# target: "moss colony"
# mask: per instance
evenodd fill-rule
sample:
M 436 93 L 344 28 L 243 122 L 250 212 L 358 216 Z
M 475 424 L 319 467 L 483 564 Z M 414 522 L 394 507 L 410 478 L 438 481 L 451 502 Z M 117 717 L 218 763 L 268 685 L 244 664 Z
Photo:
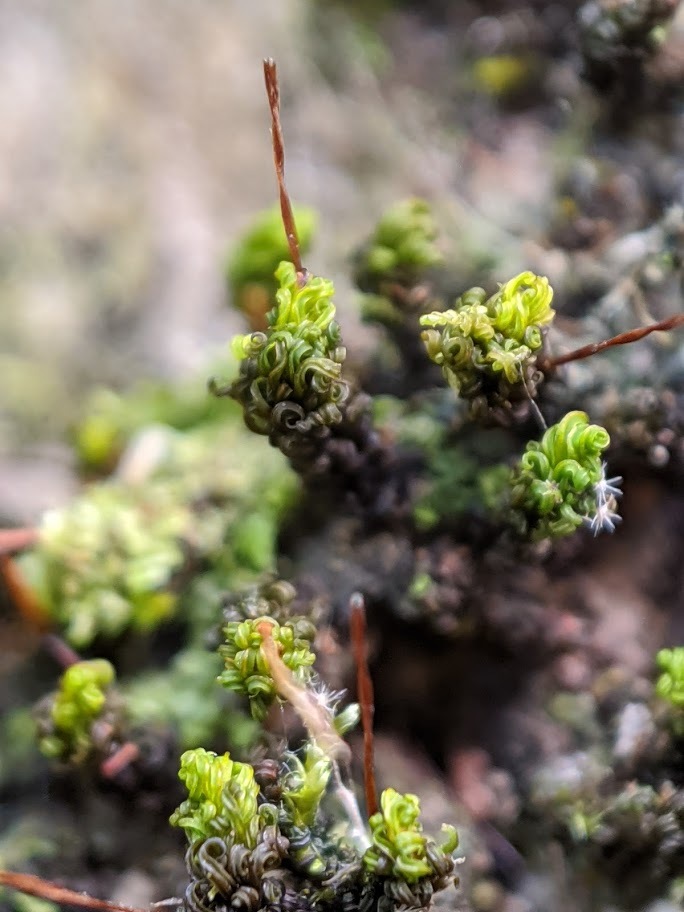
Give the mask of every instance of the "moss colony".
M 675 191 L 680 175 L 671 56 L 661 57 L 675 3 L 553 4 L 572 41 L 544 13 L 521 18 L 530 46 L 503 13 L 453 25 L 439 2 L 429 7 L 455 41 L 469 39 L 455 92 L 473 123 L 474 144 L 492 117 L 511 127 L 526 109 L 565 139 L 548 96 L 574 73 L 577 109 L 594 111 L 596 138 L 568 141 L 544 223 L 500 244 L 482 241 L 473 212 L 455 228 L 444 208 L 413 196 L 390 207 L 348 256 L 355 293 L 297 260 L 334 227 L 307 208 L 295 208 L 300 250 L 275 209 L 258 217 L 229 255 L 224 279 L 243 328 L 224 359 L 209 366 L 199 383 L 140 382 L 124 393 L 96 391 L 70 437 L 83 486 L 67 505 L 48 511 L 35 529 L 0 534 L 8 667 L 0 701 L 0 866 L 141 907 L 164 898 L 187 912 L 403 912 L 431 907 L 476 912 L 677 912 L 684 899 L 684 629 L 681 624 L 684 406 L 681 315 L 684 214 Z M 668 140 L 647 154 L 625 131 L 623 101 L 627 84 L 635 124 L 648 113 Z M 620 193 L 627 184 L 617 135 L 631 152 L 630 174 L 654 157 L 638 218 Z M 46 912 L 55 907 L 8 888 L 0 897 L 2 911 Z M 361 340 L 348 311 L 357 303 L 371 341 Z M 402 14 L 368 5 L 367 22 Z M 375 706 L 362 655 L 369 651 Z M 321 3 L 311 17 L 338 14 Z M 369 721 L 376 710 L 375 759 Z

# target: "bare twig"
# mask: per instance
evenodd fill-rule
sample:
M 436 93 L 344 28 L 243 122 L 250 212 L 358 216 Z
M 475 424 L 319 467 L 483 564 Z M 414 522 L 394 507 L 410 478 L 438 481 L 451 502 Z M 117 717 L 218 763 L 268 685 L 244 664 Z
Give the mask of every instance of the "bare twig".
M 369 817 L 378 812 L 378 803 L 374 769 L 374 750 L 373 727 L 374 703 L 373 685 L 368 666 L 367 651 L 365 605 L 361 593 L 354 593 L 350 600 L 350 627 L 352 647 L 357 675 L 357 696 L 360 706 L 364 745 L 364 783 L 367 813 Z
M 306 284 L 307 276 L 306 271 L 302 265 L 297 231 L 291 204 L 285 183 L 284 156 L 284 144 L 280 116 L 280 97 L 276 63 L 272 58 L 267 58 L 263 62 L 265 80 L 272 123 L 272 137 L 274 162 L 278 184 L 282 219 L 292 259 L 301 285 Z
M 26 583 L 17 565 L 12 558 L 5 554 L 0 553 L 0 575 L 4 580 L 8 592 L 19 613 L 29 626 L 40 632 L 48 630 L 52 624 L 47 612 L 35 594 Z
M 570 362 L 584 359 L 614 346 L 622 345 L 637 341 L 654 332 L 671 330 L 684 324 L 684 314 L 677 314 L 654 324 L 624 332 L 606 340 L 589 344 L 565 354 L 554 358 L 547 358 L 539 363 L 540 369 L 545 372 L 550 369 Z
M 33 875 L 0 870 L 0 885 L 8 887 L 19 892 L 34 896 L 65 906 L 72 906 L 105 912 L 149 912 L 145 910 L 88 896 L 87 894 L 73 891 Z

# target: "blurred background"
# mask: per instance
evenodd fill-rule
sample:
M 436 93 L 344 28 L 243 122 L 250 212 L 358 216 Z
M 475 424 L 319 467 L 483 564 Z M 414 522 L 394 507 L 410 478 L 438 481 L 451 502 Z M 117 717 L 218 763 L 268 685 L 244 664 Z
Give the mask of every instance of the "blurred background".
M 218 0 L 44 2 L 1 0 L 0 5 L 0 81 L 4 101 L 0 130 L 0 513 L 5 521 L 34 521 L 44 507 L 64 502 L 74 488 L 66 449 L 60 444 L 96 383 L 123 389 L 139 376 L 198 376 L 220 354 L 239 321 L 229 309 L 224 274 L 225 255 L 256 213 L 274 203 L 276 192 L 261 62 L 268 54 L 279 62 L 289 188 L 294 201 L 312 206 L 320 218 L 308 266 L 335 279 L 346 337 L 358 358 L 370 347 L 368 328 L 361 332 L 348 276 L 348 257 L 390 203 L 414 194 L 425 196 L 434 206 L 454 257 L 496 266 L 497 277 L 525 266 L 559 280 L 569 267 L 547 235 L 559 215 L 559 184 L 572 171 L 590 198 L 595 191 L 607 198 L 612 236 L 644 226 L 667 204 L 680 200 L 684 183 L 672 139 L 681 144 L 681 117 L 656 147 L 653 121 L 636 121 L 619 139 L 593 130 L 624 75 L 596 87 L 587 83 L 586 34 L 595 2 L 403 2 L 335 3 L 330 0 L 281 0 L 277 3 Z M 668 200 L 652 200 L 658 169 L 666 171 Z M 669 48 L 681 48 L 681 15 L 668 30 Z M 653 174 L 639 173 L 645 157 Z
M 207 379 L 223 365 L 231 376 L 230 337 L 245 328 L 226 272 L 232 251 L 256 216 L 277 201 L 262 58 L 277 59 L 288 188 L 295 203 L 312 208 L 318 218 L 306 266 L 333 279 L 351 376 L 376 354 L 381 331 L 362 322 L 351 258 L 390 205 L 412 196 L 428 199 L 440 229 L 450 286 L 495 285 L 527 269 L 550 278 L 558 315 L 554 329 L 563 345 L 595 340 L 681 311 L 684 260 L 684 8 L 676 0 L 0 0 L 0 527 L 36 525 L 45 509 L 70 503 L 89 469 L 78 465 L 73 443 L 94 391 L 101 386 L 123 392 L 148 379 L 183 383 L 200 424 Z M 415 541 L 388 534 L 361 538 L 351 523 L 324 538 L 304 535 L 300 554 L 285 556 L 306 580 L 327 549 L 333 556 L 323 581 L 336 599 L 345 587 L 382 579 L 384 599 L 396 616 L 378 614 L 379 717 L 406 739 L 384 744 L 387 775 L 413 790 L 416 780 L 432 792 L 425 804 L 440 821 L 455 793 L 481 824 L 489 855 L 462 830 L 475 886 L 460 902 L 481 912 L 616 910 L 612 897 L 592 906 L 592 886 L 566 905 L 566 862 L 537 826 L 521 813 L 513 782 L 527 767 L 575 776 L 575 758 L 594 744 L 609 777 L 614 720 L 635 701 L 646 706 L 654 685 L 654 655 L 660 646 L 682 643 L 681 471 L 684 464 L 684 351 L 681 332 L 568 367 L 553 408 L 586 408 L 597 420 L 613 416 L 610 429 L 625 474 L 625 523 L 615 539 L 580 536 L 551 561 L 538 551 L 528 568 L 500 575 L 483 561 L 476 566 L 489 615 L 473 651 L 467 611 L 461 642 L 461 582 L 467 594 L 476 561 L 444 537 L 418 554 L 416 568 L 426 566 L 440 581 L 434 618 L 421 591 L 408 591 Z M 129 883 L 131 860 L 118 855 L 122 833 L 127 841 L 131 800 L 107 800 L 98 790 L 80 806 L 80 791 L 61 783 L 48 805 L 45 763 L 34 782 L 8 746 L 21 743 L 8 724 L 0 743 L 0 867 L 18 864 L 34 850 L 16 847 L 3 822 L 23 825 L 25 797 L 42 828 L 43 815 L 60 827 L 42 871 L 103 894 L 145 898 L 167 895 L 184 878 L 177 842 L 158 823 L 170 810 L 136 803 L 138 839 L 147 880 Z M 22 705 L 24 745 L 36 754 L 28 705 L 54 685 L 55 674 L 33 660 L 38 644 L 19 628 L 15 646 L 0 650 L 0 709 Z M 288 474 L 264 441 L 236 435 L 230 464 L 250 467 L 227 481 L 230 535 L 254 505 L 239 499 Z M 152 703 L 175 694 L 164 675 L 179 644 L 163 631 L 151 646 L 135 635 L 125 642 L 123 674 L 144 665 L 156 648 L 160 682 Z M 541 872 L 525 884 L 525 897 L 505 893 L 520 858 L 497 830 L 511 824 Z M 410 754 L 424 728 L 452 791 Z M 173 802 L 178 744 L 159 762 L 173 782 L 153 785 Z M 206 617 L 194 622 L 196 666 L 205 666 Z M 656 727 L 629 732 L 635 756 Z M 212 667 L 197 705 L 213 706 Z M 649 912 L 675 911 L 684 887 Z M 574 838 L 581 828 L 573 806 L 564 822 Z M 275 562 L 278 524 L 266 517 Z M 416 602 L 425 613 L 425 630 L 412 625 Z M 95 836 L 74 840 L 74 818 Z M 549 694 L 562 696 L 555 715 L 545 705 Z M 674 868 L 684 847 L 680 822 Z M 627 856 L 639 890 L 641 873 Z

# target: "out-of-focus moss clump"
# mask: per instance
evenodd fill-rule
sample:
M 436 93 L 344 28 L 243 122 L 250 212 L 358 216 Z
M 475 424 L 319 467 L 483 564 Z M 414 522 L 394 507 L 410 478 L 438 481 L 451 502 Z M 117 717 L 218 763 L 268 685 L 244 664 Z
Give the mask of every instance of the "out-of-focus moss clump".
M 661 649 L 657 656 L 657 663 L 661 671 L 656 687 L 658 695 L 677 709 L 684 710 L 684 647 L 679 647 L 672 649 Z
M 218 654 L 207 651 L 203 643 L 192 643 L 175 655 L 169 666 L 159 670 L 139 674 L 124 687 L 123 692 L 127 714 L 133 724 L 168 726 L 175 732 L 180 748 L 187 749 L 198 744 L 230 743 L 232 750 L 239 752 L 246 750 L 252 745 L 258 732 L 258 725 L 235 706 L 236 698 L 219 690 L 216 683 L 222 664 Z
M 680 739 L 684 738 L 684 647 L 677 647 L 672 649 L 663 649 L 658 652 L 656 660 L 660 673 L 656 683 L 656 692 L 659 697 L 666 702 L 670 712 L 668 720 L 675 738 Z
M 67 508 L 47 513 L 42 522 L 40 542 L 34 552 L 21 558 L 21 567 L 26 577 L 72 644 L 81 647 L 88 645 L 96 635 L 115 636 L 130 626 L 138 630 L 150 630 L 173 614 L 177 596 L 171 589 L 171 579 L 185 562 L 180 538 L 190 519 L 187 507 L 181 504 L 174 505 L 148 491 L 137 495 L 123 486 L 114 483 L 93 486 Z
M 513 96 L 521 90 L 529 85 L 537 70 L 534 59 L 527 54 L 519 54 L 503 53 L 479 58 L 473 65 L 472 71 L 475 83 L 479 89 L 498 99 L 504 99 Z
M 49 717 L 39 720 L 39 746 L 42 753 L 47 757 L 75 764 L 83 763 L 96 749 L 97 738 L 94 734 L 94 727 L 108 711 L 108 695 L 115 678 L 114 668 L 108 661 L 101 659 L 76 662 L 65 670 L 60 680 L 58 690 L 50 697 Z M 110 714 L 114 717 L 117 713 L 115 708 Z
M 253 329 L 265 329 L 265 315 L 273 306 L 278 285 L 274 275 L 279 263 L 291 256 L 279 206 L 275 206 L 259 215 L 245 232 L 238 244 L 232 251 L 226 265 L 226 275 L 234 306 L 246 315 Z M 311 246 L 315 230 L 317 218 L 315 211 L 302 205 L 293 207 L 301 255 L 305 255 Z
M 223 422 L 203 425 L 183 433 L 159 426 L 140 431 L 130 443 L 112 480 L 91 485 L 69 507 L 46 514 L 37 547 L 21 559 L 22 571 L 71 643 L 81 648 L 100 635 L 113 638 L 129 628 L 146 632 L 176 614 L 184 615 L 204 583 L 204 591 L 242 584 L 254 574 L 272 568 L 278 524 L 296 489 L 294 477 L 277 453 L 265 450 L 254 460 L 247 435 L 229 411 Z
M 213 397 L 207 395 L 206 378 L 203 373 L 201 378 L 174 386 L 160 381 L 142 381 L 125 394 L 106 388 L 96 389 L 89 398 L 83 416 L 72 433 L 76 454 L 82 467 L 88 471 L 107 472 L 113 468 L 133 435 L 142 428 L 157 424 L 184 431 L 224 417 L 226 410 L 221 410 Z
M 414 198 L 396 204 L 382 216 L 370 238 L 355 256 L 354 277 L 361 290 L 382 295 L 387 283 L 397 283 L 405 287 L 413 286 L 424 271 L 443 262 L 443 257 L 436 243 L 437 229 L 428 203 L 421 199 Z

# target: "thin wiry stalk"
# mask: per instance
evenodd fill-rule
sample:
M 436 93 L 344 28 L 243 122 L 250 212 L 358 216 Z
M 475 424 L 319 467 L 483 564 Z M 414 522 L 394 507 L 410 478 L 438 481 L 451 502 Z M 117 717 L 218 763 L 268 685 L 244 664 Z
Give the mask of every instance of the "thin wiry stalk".
M 544 359 L 539 365 L 541 370 L 545 372 L 550 369 L 570 362 L 584 359 L 614 346 L 622 345 L 637 341 L 649 335 L 654 332 L 671 330 L 684 324 L 684 314 L 678 314 L 651 325 L 630 330 L 619 334 L 606 340 L 589 344 L 557 357 Z
M 280 96 L 276 63 L 272 58 L 268 58 L 263 61 L 265 81 L 272 123 L 271 131 L 272 135 L 274 162 L 279 190 L 280 204 L 283 223 L 290 251 L 292 261 L 294 265 L 301 285 L 306 284 L 306 271 L 302 265 L 297 231 L 291 204 L 285 183 L 284 156 L 284 143 L 280 117 Z
M 311 736 L 328 757 L 332 760 L 340 759 L 348 762 L 350 755 L 349 747 L 335 730 L 330 715 L 327 711 L 310 691 L 299 683 L 282 659 L 272 633 L 272 624 L 267 621 L 257 624 L 257 629 L 262 638 L 261 648 L 266 659 L 278 694 L 291 703 Z
M 140 756 L 140 751 L 138 746 L 133 742 L 128 741 L 121 745 L 121 747 L 105 760 L 101 763 L 100 770 L 103 777 L 107 779 L 112 779 L 116 776 Z
M 378 812 L 378 803 L 374 769 L 374 744 L 373 731 L 374 697 L 372 680 L 369 672 L 367 654 L 365 604 L 361 593 L 354 593 L 350 600 L 350 627 L 352 647 L 357 673 L 357 695 L 360 706 L 364 745 L 364 783 L 367 813 L 369 817 Z
M 63 906 L 72 906 L 104 912 L 150 912 L 142 909 L 91 897 L 84 893 L 75 892 L 34 875 L 5 871 L 0 871 L 0 885 L 4 886 L 22 893 L 41 898 Z
M 334 793 L 346 813 L 351 826 L 350 836 L 364 850 L 370 844 L 354 793 L 345 780 L 350 781 L 351 750 L 335 730 L 330 714 L 307 688 L 298 683 L 291 671 L 283 662 L 272 634 L 272 624 L 264 620 L 257 628 L 262 638 L 262 649 L 279 695 L 291 703 L 312 738 L 328 757 L 332 763 Z

